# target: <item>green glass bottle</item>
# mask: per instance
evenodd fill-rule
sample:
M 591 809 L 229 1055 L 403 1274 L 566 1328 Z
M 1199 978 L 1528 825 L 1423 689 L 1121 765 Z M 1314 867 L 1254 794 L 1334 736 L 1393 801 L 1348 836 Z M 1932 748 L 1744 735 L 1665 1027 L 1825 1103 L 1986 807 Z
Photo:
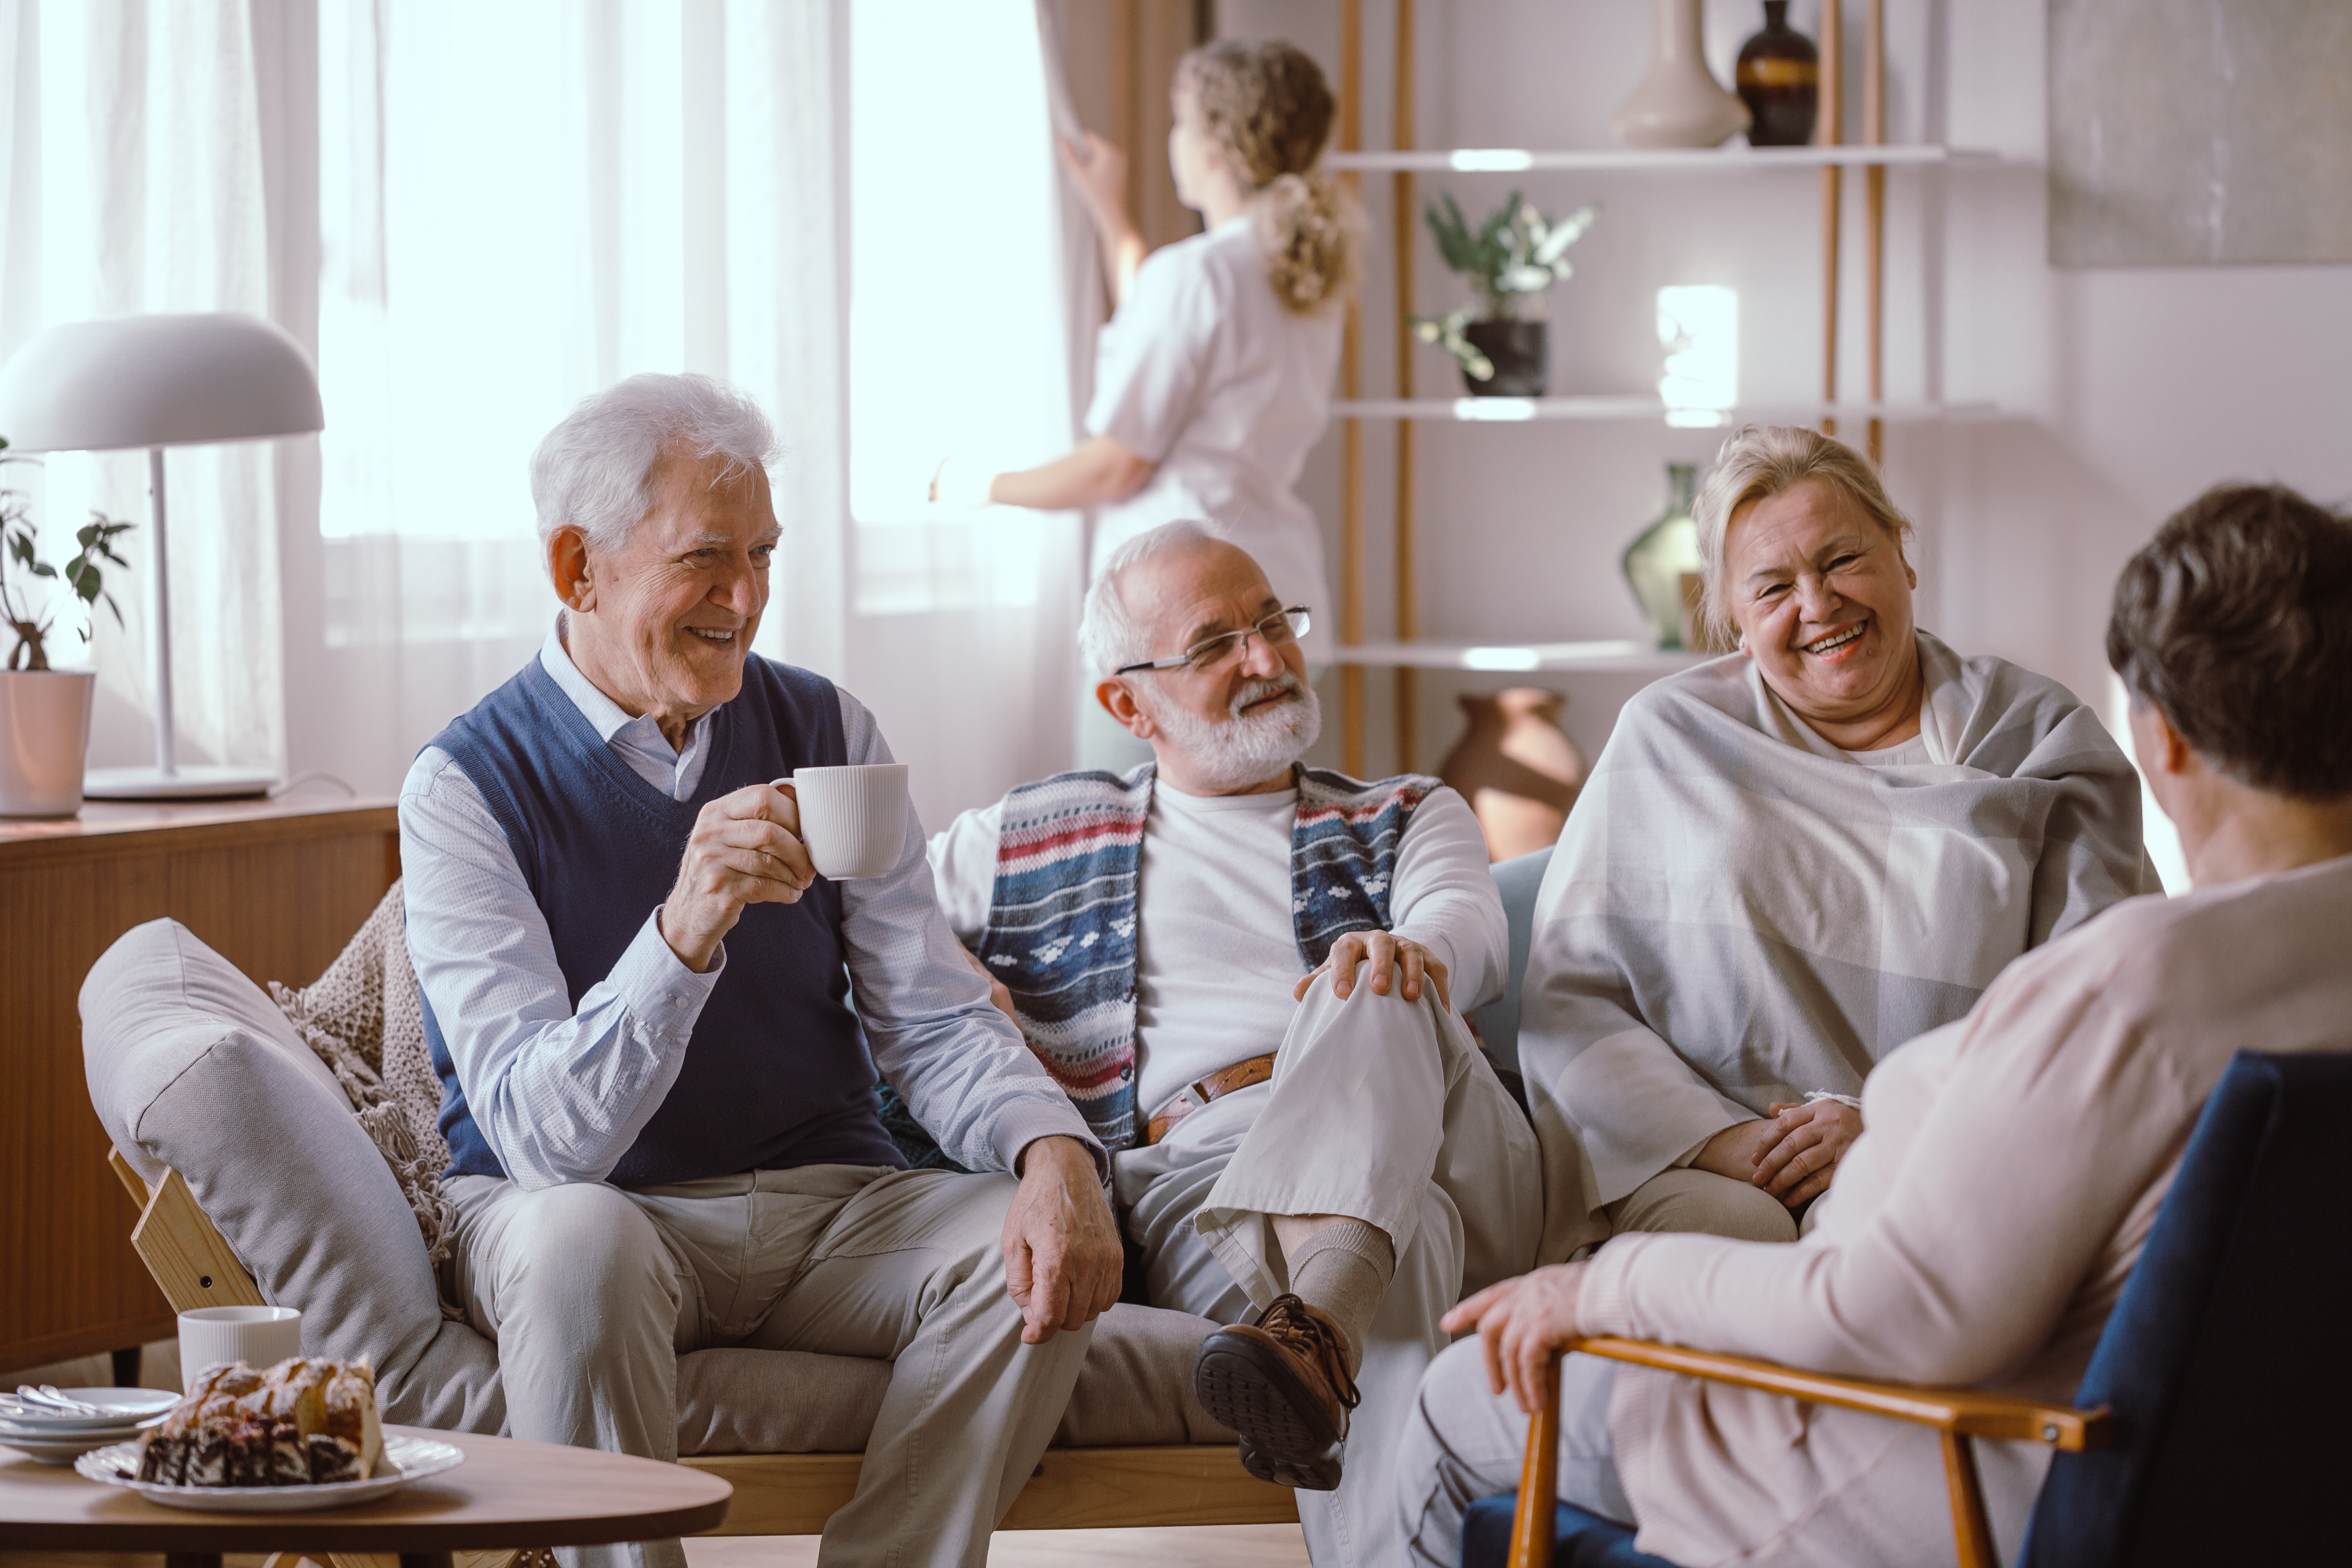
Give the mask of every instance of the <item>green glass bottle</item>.
M 1633 542 L 1622 555 L 1622 567 L 1661 650 L 1679 650 L 1685 647 L 1685 576 L 1696 580 L 1701 566 L 1694 515 L 1696 465 L 1685 463 L 1667 464 L 1669 500 L 1664 513 Z

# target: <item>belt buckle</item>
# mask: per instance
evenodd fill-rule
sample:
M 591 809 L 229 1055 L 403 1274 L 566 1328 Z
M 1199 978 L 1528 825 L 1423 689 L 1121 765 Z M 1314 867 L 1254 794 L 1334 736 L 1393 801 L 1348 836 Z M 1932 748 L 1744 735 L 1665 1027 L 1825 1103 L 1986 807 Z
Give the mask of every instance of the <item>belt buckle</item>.
M 1155 1124 L 1160 1124 L 1163 1130 L 1154 1142 L 1162 1139 L 1184 1119 L 1208 1102 L 1198 1093 L 1197 1085 L 1188 1084 L 1184 1089 L 1161 1104 L 1158 1110 L 1144 1120 L 1147 1129 Z

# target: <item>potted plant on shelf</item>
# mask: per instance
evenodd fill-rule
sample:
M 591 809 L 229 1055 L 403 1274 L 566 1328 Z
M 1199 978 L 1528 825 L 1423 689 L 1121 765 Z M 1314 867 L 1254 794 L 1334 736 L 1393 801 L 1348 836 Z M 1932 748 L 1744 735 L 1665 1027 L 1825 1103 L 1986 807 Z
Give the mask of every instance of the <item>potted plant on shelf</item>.
M 132 526 L 93 510 L 90 521 L 77 531 L 77 551 L 61 568 L 40 559 L 25 492 L 0 485 L 0 612 L 11 641 L 5 669 L 0 674 L 0 817 L 72 816 L 80 807 L 94 678 L 93 672 L 52 669 L 47 643 L 54 625 L 37 579 L 63 583 L 89 613 L 101 598 L 121 624 L 120 608 L 104 586 L 100 562 L 126 567 L 130 564 L 113 551 L 113 542 Z M 30 460 L 0 457 L 0 464 Z
M 1590 203 L 1559 220 L 1549 219 L 1517 189 L 1474 232 L 1451 193 L 1425 208 L 1424 218 L 1447 268 L 1469 279 L 1479 297 L 1442 317 L 1412 319 L 1422 342 L 1443 345 L 1458 360 L 1467 390 L 1473 395 L 1538 397 L 1545 395 L 1548 374 L 1548 342 L 1543 294 L 1572 273 L 1565 253 L 1596 221 L 1600 206 Z

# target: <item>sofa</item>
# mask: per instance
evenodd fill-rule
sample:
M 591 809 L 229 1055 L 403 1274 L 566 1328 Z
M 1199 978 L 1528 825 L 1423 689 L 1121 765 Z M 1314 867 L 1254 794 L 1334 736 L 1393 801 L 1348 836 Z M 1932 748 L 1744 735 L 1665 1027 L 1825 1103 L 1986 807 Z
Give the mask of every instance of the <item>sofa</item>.
M 93 966 L 79 996 L 91 1102 L 149 1207 L 138 1245 L 176 1307 L 252 1299 L 300 1309 L 310 1353 L 373 1359 L 388 1422 L 497 1435 L 506 1425 L 495 1343 L 445 1310 L 415 1213 L 335 1074 L 272 998 L 178 921 L 165 918 L 129 931 Z M 1233 1436 L 1202 1413 L 1191 1390 L 1192 1355 L 1213 1324 L 1189 1315 L 1122 1301 L 1098 1322 L 1079 1382 L 1047 1458 L 1005 1524 L 1022 1528 L 1286 1521 L 1297 1517 L 1290 1495 L 1240 1470 Z M 803 1352 L 719 1347 L 679 1357 L 677 1450 L 682 1460 L 726 1476 L 738 1489 L 725 1534 L 814 1531 L 855 1487 L 856 1463 L 892 1370 L 887 1362 Z M 1496 868 L 1514 928 L 1511 993 L 1473 1018 L 1508 1081 L 1515 1081 L 1517 992 L 1534 896 L 1548 852 Z M 184 1224 L 157 1219 L 171 1173 L 184 1184 Z M 243 1278 L 199 1260 L 232 1257 Z

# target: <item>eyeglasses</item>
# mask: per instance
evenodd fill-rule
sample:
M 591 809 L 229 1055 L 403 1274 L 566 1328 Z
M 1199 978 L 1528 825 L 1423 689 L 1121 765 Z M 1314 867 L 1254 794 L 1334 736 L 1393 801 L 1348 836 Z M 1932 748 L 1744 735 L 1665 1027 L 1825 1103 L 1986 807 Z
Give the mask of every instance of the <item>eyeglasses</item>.
M 1270 648 L 1279 648 L 1292 643 L 1310 630 L 1310 613 L 1303 605 L 1278 611 L 1252 626 L 1217 635 L 1196 643 L 1181 654 L 1122 666 L 1112 673 L 1119 675 L 1143 670 L 1163 671 L 1182 668 L 1202 672 L 1220 664 L 1238 651 L 1254 634 Z

